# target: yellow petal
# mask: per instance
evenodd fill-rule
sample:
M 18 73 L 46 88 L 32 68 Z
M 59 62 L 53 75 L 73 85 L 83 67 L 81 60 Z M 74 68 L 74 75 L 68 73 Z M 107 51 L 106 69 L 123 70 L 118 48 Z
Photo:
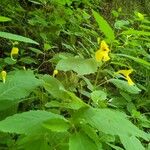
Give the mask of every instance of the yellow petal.
M 108 52 L 106 51 L 105 51 L 103 53 L 103 61 L 107 61 L 111 58 L 108 56 Z
M 100 45 L 100 50 L 103 51 L 108 51 L 109 53 L 110 50 L 108 46 L 104 40 L 103 40 Z
M 16 59 L 13 59 L 13 55 L 18 55 L 19 49 L 17 47 L 13 47 L 11 51 L 11 59 L 14 60 Z
M 129 85 L 134 85 L 134 83 L 130 77 L 128 76 L 127 75 L 126 80 L 127 80 Z
M 2 71 L 1 74 L 3 82 L 4 83 L 5 83 L 7 74 L 6 71 Z
M 126 77 L 130 75 L 133 71 L 133 69 L 128 69 L 130 70 L 119 70 L 117 73 L 124 75 Z
M 108 51 L 103 51 L 99 50 L 95 53 L 95 57 L 97 62 L 103 61 L 107 61 L 111 58 L 108 56 Z
M 95 56 L 97 62 L 98 62 L 102 61 L 103 55 L 102 51 L 101 50 L 97 50 L 99 51 L 96 51 Z
M 58 74 L 58 70 L 54 70 L 53 73 L 53 77 L 56 77 L 54 76 Z

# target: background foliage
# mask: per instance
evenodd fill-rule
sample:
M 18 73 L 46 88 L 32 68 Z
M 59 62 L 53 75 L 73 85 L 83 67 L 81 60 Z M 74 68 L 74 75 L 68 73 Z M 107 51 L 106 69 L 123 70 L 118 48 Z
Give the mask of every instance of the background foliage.
M 0 91 L 0 149 L 16 150 L 69 150 L 92 150 L 90 149 L 99 150 L 149 150 L 150 146 L 149 142 L 150 138 L 149 130 L 150 126 L 149 115 L 150 101 L 150 29 L 149 10 L 150 2 L 147 0 L 135 1 L 137 0 L 100 0 L 16 0 L 0 0 L 0 71 L 7 71 L 5 82 L 3 74 L 1 74 Z M 101 46 L 102 41 L 106 42 L 109 48 L 109 61 L 96 61 L 95 56 L 97 50 L 101 50 Z M 120 70 L 134 70 L 130 76 L 133 81 L 134 85 L 129 85 L 127 81 L 127 76 L 117 73 Z M 19 53 L 15 50 L 12 48 L 18 48 Z

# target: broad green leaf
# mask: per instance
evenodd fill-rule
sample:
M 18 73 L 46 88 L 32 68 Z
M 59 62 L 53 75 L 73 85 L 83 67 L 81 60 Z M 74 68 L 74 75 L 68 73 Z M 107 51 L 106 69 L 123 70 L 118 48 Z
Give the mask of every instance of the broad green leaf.
M 98 91 L 93 91 L 91 94 L 91 99 L 92 99 L 94 103 L 98 103 L 98 101 L 102 101 L 106 99 L 107 97 L 107 95 L 104 91 L 100 90 L 96 90 Z
M 1 82 L 0 85 L 0 110 L 6 109 L 7 108 L 17 102 L 22 101 L 21 98 L 25 98 L 26 97 L 36 88 L 42 84 L 42 81 L 36 78 L 32 71 L 28 70 L 29 71 L 19 70 L 21 71 L 17 71 L 11 72 L 11 73 L 7 75 L 6 82 L 5 84 Z
M 115 55 L 129 58 L 129 59 L 133 60 L 138 63 L 149 69 L 150 69 L 150 63 L 140 58 L 138 58 L 124 54 L 115 54 Z
M 127 81 L 122 80 L 118 79 L 110 79 L 109 82 L 113 83 L 116 87 L 122 90 L 132 94 L 138 94 L 141 90 L 135 85 L 129 85 Z
M 48 120 L 43 123 L 43 126 L 46 128 L 52 130 L 50 131 L 59 132 L 64 132 L 68 130 L 69 129 L 69 125 L 67 121 L 67 120 L 59 118 L 55 118 L 55 119 Z
M 121 136 L 120 139 L 124 146 L 126 150 L 145 150 L 145 149 L 141 143 L 136 137 L 132 136 Z
M 28 43 L 39 45 L 40 44 L 35 41 L 29 38 L 14 34 L 6 32 L 0 32 L 0 37 L 5 38 L 11 40 L 23 42 Z
M 24 137 L 23 139 L 19 139 L 19 141 L 17 141 L 17 145 L 18 149 L 29 150 L 52 150 L 51 146 L 48 144 L 47 138 L 46 134 L 38 134 L 38 133 L 34 135 L 29 135 Z M 13 147 L 16 149 L 16 146 Z
M 99 14 L 93 10 L 93 12 L 92 10 L 95 19 L 99 26 L 99 28 L 105 35 L 108 39 L 108 40 L 113 41 L 115 38 L 114 31 L 113 30 L 105 19 L 101 16 L 99 15 L 101 14 Z
M 2 16 L 0 16 L 0 22 L 4 22 L 11 21 L 11 18 L 6 17 Z
M 68 101 L 69 99 L 68 104 L 72 109 L 79 109 L 84 107 L 88 107 L 90 106 L 82 101 L 84 100 L 82 100 L 73 93 L 68 91 L 65 92 L 67 93 L 69 97 Z
M 98 67 L 96 62 L 95 60 L 91 58 L 92 59 L 88 59 L 78 58 L 73 57 L 71 58 L 63 59 L 59 61 L 56 67 L 57 70 L 67 71 L 71 71 L 72 70 L 76 72 L 77 73 L 79 74 L 77 75 L 84 75 L 94 73 L 97 71 L 97 67 Z
M 63 139 L 67 139 L 68 140 L 68 136 L 69 136 L 68 132 L 51 132 L 47 131 L 49 132 L 39 133 L 39 132 L 32 134 L 24 136 L 20 136 L 20 137 L 17 141 L 15 146 L 14 147 L 15 149 L 24 150 L 54 150 L 54 147 L 57 147 L 58 150 L 67 150 L 69 146 L 68 145 L 68 141 L 67 142 Z M 65 148 L 65 149 L 62 148 L 66 147 Z M 16 147 L 17 144 L 17 148 Z
M 98 149 L 93 141 L 85 134 L 81 132 L 77 133 L 74 133 L 73 136 L 72 134 L 69 140 L 69 150 L 98 150 Z
M 133 35 L 146 36 L 150 36 L 150 32 L 146 31 L 140 31 L 132 29 L 130 29 L 126 31 L 121 32 L 123 33 L 121 34 L 128 35 Z
M 55 78 L 49 75 L 44 75 L 42 78 L 44 82 L 44 87 L 54 98 L 58 98 L 62 99 L 67 97 L 67 94 L 65 93 L 65 89 L 61 82 Z
M 52 119 L 56 119 L 60 118 L 61 119 L 65 119 L 61 116 L 56 114 L 54 114 L 50 112 L 43 111 L 37 110 L 39 111 L 33 111 L 25 112 L 20 114 L 16 114 L 7 118 L 4 120 L 0 121 L 0 131 L 5 132 L 21 134 L 30 134 L 34 132 L 37 132 L 42 131 L 43 125 L 44 122 L 48 120 L 50 121 Z
M 65 100 L 61 103 L 55 103 L 55 107 L 62 107 L 67 108 L 74 109 L 76 110 L 81 108 L 82 107 L 86 107 L 87 105 L 79 98 L 73 93 L 66 90 L 59 80 L 57 80 L 57 79 L 47 75 L 44 75 L 43 77 L 44 83 L 44 87 L 54 98 L 58 98 L 62 100 Z M 51 102 L 48 104 L 51 105 Z
M 123 136 L 128 136 L 128 135 L 132 136 L 141 137 L 147 140 L 147 134 L 142 131 L 139 129 L 127 119 L 127 116 L 123 113 L 109 109 L 96 109 L 91 108 L 83 110 L 82 109 L 82 113 L 80 113 L 81 118 L 83 119 L 93 127 L 98 130 L 106 134 L 114 135 Z
M 98 134 L 97 135 L 97 130 L 89 125 L 87 124 L 81 124 L 82 130 L 89 138 L 93 140 L 98 148 L 98 150 L 103 150 L 101 140 Z

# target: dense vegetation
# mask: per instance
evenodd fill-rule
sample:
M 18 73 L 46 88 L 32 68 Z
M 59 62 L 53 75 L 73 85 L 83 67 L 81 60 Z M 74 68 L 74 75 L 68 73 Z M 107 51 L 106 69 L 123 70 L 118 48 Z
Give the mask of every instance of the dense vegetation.
M 125 150 L 149 150 L 150 130 L 149 112 L 150 108 L 150 19 L 149 13 L 150 5 L 149 0 L 130 0 L 111 0 L 18 0 L 0 0 L 0 72 L 1 70 L 0 84 L 0 150 Z

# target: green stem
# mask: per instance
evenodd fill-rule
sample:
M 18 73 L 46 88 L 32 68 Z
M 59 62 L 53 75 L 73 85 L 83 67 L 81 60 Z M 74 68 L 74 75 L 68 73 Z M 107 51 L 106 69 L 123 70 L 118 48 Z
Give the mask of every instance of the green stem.
M 98 68 L 98 69 L 95 81 L 94 85 L 94 89 L 96 87 L 98 80 L 100 72 L 100 68 Z

